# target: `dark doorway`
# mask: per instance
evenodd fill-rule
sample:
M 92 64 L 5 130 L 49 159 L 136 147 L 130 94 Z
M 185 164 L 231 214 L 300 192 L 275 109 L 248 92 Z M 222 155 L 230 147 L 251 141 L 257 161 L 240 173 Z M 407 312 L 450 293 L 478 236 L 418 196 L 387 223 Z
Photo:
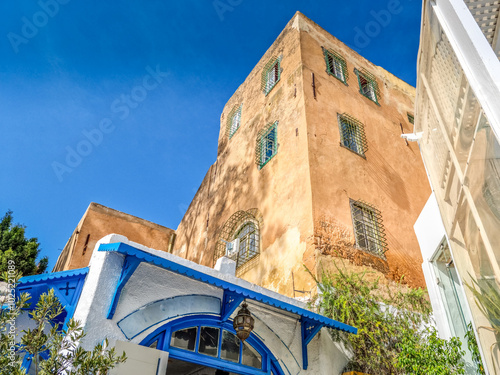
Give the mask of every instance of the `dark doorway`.
M 166 375 L 238 375 L 237 373 L 229 372 L 200 365 L 172 358 L 168 358 L 168 363 Z

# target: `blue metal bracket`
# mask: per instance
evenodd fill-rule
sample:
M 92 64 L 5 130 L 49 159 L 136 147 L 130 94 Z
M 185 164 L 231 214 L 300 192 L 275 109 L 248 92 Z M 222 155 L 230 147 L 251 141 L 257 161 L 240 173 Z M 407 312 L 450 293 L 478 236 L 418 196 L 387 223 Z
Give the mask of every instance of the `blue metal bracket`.
M 107 319 L 112 319 L 114 315 L 121 293 L 121 291 L 137 268 L 142 261 L 142 260 L 134 256 L 127 256 L 126 255 L 120 278 L 116 286 L 115 290 L 107 316 Z
M 224 293 L 222 301 L 221 312 L 221 321 L 223 322 L 227 320 L 240 304 L 244 300 L 244 296 L 238 293 L 227 291 L 229 290 L 224 290 Z
M 324 324 L 311 320 L 302 317 L 301 320 L 302 345 L 303 369 L 308 369 L 308 357 L 307 346 L 324 325 Z

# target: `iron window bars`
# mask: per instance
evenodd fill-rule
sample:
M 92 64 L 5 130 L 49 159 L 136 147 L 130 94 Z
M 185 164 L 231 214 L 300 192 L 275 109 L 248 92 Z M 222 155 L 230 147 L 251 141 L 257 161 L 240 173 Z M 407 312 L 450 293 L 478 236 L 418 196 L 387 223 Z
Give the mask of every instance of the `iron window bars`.
M 281 75 L 281 67 L 280 69 L 281 56 L 279 57 L 272 57 L 269 61 L 265 66 L 262 74 L 261 83 L 261 87 L 266 97 L 268 94 L 277 83 L 280 79 Z
M 259 254 L 258 244 L 260 243 L 258 239 L 259 233 L 255 223 L 251 221 L 247 221 L 238 229 L 236 233 L 233 237 L 233 239 L 239 238 L 239 248 L 237 253 L 232 257 L 236 262 L 236 268 L 238 269 L 253 258 Z
M 413 115 L 409 113 L 407 113 L 408 121 L 412 124 L 414 124 L 414 115 Z
M 364 96 L 373 101 L 379 106 L 379 100 L 381 96 L 378 84 L 374 75 L 369 72 L 363 68 L 362 70 L 353 69 L 357 76 L 359 85 L 360 93 Z
M 357 247 L 385 259 L 385 252 L 388 251 L 384 225 L 383 227 L 381 212 L 374 207 L 362 201 L 355 201 L 350 198 L 350 204 L 356 243 Z
M 241 124 L 241 119 L 242 103 L 239 107 L 235 106 L 233 108 L 229 114 L 227 120 L 226 128 L 226 132 L 228 135 L 229 139 L 233 136 L 240 126 Z
M 272 159 L 277 152 L 278 145 L 277 142 L 277 129 L 278 121 L 269 124 L 259 132 L 257 136 L 256 147 L 256 163 L 259 167 L 261 169 Z
M 345 84 L 347 84 L 348 72 L 345 59 L 339 54 L 331 50 L 326 49 L 322 47 L 324 55 L 326 66 L 326 72 L 331 75 L 338 79 Z
M 219 258 L 226 255 L 226 251 L 228 244 L 238 238 L 240 239 L 239 251 L 231 257 L 236 263 L 237 270 L 236 275 L 238 276 L 242 274 L 252 267 L 257 260 L 260 253 L 260 228 L 262 224 L 255 215 L 259 216 L 254 209 L 247 211 L 238 211 L 229 218 L 220 231 L 214 254 L 213 264 L 215 265 Z
M 364 129 L 364 125 L 358 120 L 344 113 L 345 114 L 338 114 L 338 121 L 340 136 L 341 145 L 349 149 L 363 157 L 365 157 L 365 153 L 368 149 L 368 147 Z

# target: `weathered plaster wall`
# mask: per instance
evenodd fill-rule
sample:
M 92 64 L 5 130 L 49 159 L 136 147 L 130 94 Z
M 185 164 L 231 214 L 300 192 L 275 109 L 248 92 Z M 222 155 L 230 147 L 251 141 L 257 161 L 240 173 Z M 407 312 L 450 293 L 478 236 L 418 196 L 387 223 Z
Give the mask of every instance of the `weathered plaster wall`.
M 212 165 L 178 228 L 174 254 L 212 267 L 215 249 L 223 224 L 238 210 L 258 209 L 262 219 L 260 260 L 241 277 L 287 295 L 293 295 L 292 272 L 297 290 L 310 290 L 315 282 L 304 270 L 303 264 L 313 271 L 317 270 L 319 256 L 313 241 L 314 222 L 325 216 L 334 218 L 353 231 L 349 199 L 366 201 L 381 210 L 388 240 L 386 276 L 398 280 L 404 275 L 404 281 L 413 286 L 424 286 L 420 265 L 422 260 L 412 227 L 430 192 L 417 144 L 407 144 L 400 137 L 402 124 L 405 133 L 412 132 L 412 125 L 408 123 L 407 113 L 413 113 L 414 88 L 405 83 L 383 69 L 372 64 L 302 15 L 297 13 L 225 106 L 221 118 L 217 161 Z M 365 159 L 341 146 L 336 114 L 345 112 L 364 122 L 369 148 Z M 261 171 L 255 163 L 255 147 L 257 134 L 266 124 L 278 120 L 278 153 Z M 345 57 L 350 76 L 347 86 L 327 74 L 321 46 L 335 50 Z M 356 75 L 353 71 L 354 67 L 367 69 L 376 75 L 382 94 L 379 106 L 360 94 Z M 261 77 L 265 64 L 273 57 L 281 56 L 281 79 L 266 97 L 261 91 Z M 241 125 L 230 140 L 226 131 L 227 118 L 232 109 L 242 104 Z M 316 100 L 313 96 L 311 73 L 315 74 Z
M 294 19 L 287 26 L 228 102 L 222 112 L 217 161 L 208 172 L 177 230 L 177 239 L 174 254 L 178 255 L 202 264 L 212 266 L 214 250 L 224 223 L 237 211 L 256 208 L 262 216 L 261 237 L 261 256 L 255 267 L 243 274 L 243 278 L 288 295 L 292 295 L 291 271 L 297 272 L 297 280 L 305 279 L 302 263 L 307 240 L 312 233 L 312 207 L 309 174 L 305 118 L 303 96 L 299 31 L 293 26 Z M 260 171 L 255 162 L 255 152 L 257 133 L 268 124 L 278 120 L 278 152 Z M 264 67 L 272 57 L 282 56 L 281 65 L 282 70 L 280 80 L 267 96 L 261 90 L 261 78 Z M 229 140 L 226 130 L 227 118 L 233 107 L 242 104 L 241 126 Z
M 422 260 L 417 240 L 412 228 L 430 193 L 430 189 L 417 144 L 411 142 L 407 145 L 401 137 L 401 124 L 406 134 L 412 132 L 412 126 L 408 120 L 407 113 L 413 114 L 415 89 L 383 69 L 373 64 L 352 50 L 308 19 L 304 18 L 301 23 L 301 45 L 303 60 L 303 82 L 308 132 L 308 144 L 313 203 L 313 215 L 316 222 L 322 217 L 332 218 L 348 228 L 353 228 L 349 199 L 366 201 L 381 211 L 388 242 L 387 260 L 391 278 L 397 280 L 404 275 L 404 281 L 413 286 L 425 286 L 420 266 Z M 364 158 L 341 145 L 337 115 L 345 113 L 353 116 L 364 124 L 368 147 Z M 322 46 L 337 52 L 345 58 L 349 75 L 347 85 L 327 73 Z M 355 70 L 364 68 L 376 76 L 381 93 L 379 105 L 360 94 Z M 311 73 L 315 74 L 316 100 L 313 96 Z
M 60 255 L 52 272 L 54 272 L 85 267 L 88 265 L 94 248 L 98 240 L 108 234 L 115 233 L 126 236 L 133 241 L 168 252 L 171 242 L 175 240 L 175 231 L 166 227 L 148 221 L 104 206 L 93 202 L 89 206 Z

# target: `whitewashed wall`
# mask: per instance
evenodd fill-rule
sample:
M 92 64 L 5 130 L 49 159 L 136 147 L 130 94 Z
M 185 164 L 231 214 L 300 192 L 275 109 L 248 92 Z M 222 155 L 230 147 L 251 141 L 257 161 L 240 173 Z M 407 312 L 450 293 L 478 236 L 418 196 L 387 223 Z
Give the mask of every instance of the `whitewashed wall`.
M 158 300 L 186 295 L 204 295 L 222 299 L 223 290 L 208 284 L 200 282 L 150 264 L 141 263 L 122 291 L 114 316 L 110 321 L 106 318 L 115 288 L 120 276 L 125 256 L 117 253 L 93 251 L 89 272 L 74 316 L 84 324 L 87 334 L 81 344 L 88 349 L 105 339 L 128 341 L 118 324 L 135 311 Z M 296 315 L 270 307 L 254 301 L 247 301 L 255 319 L 254 332 L 279 360 L 285 373 L 294 374 L 339 374 L 347 361 L 347 357 L 331 339 L 325 327 L 311 342 L 308 347 L 309 355 L 309 367 L 307 371 L 302 369 L 301 327 Z M 101 243 L 122 242 L 152 254 L 184 265 L 222 279 L 302 308 L 307 307 L 303 303 L 270 291 L 227 274 L 185 260 L 164 252 L 153 250 L 132 242 L 120 235 L 108 235 L 97 243 L 96 250 Z M 154 325 L 132 338 L 130 342 L 139 343 L 149 334 L 170 320 L 166 320 Z M 200 308 L 197 304 L 186 304 L 185 313 L 198 312 Z

